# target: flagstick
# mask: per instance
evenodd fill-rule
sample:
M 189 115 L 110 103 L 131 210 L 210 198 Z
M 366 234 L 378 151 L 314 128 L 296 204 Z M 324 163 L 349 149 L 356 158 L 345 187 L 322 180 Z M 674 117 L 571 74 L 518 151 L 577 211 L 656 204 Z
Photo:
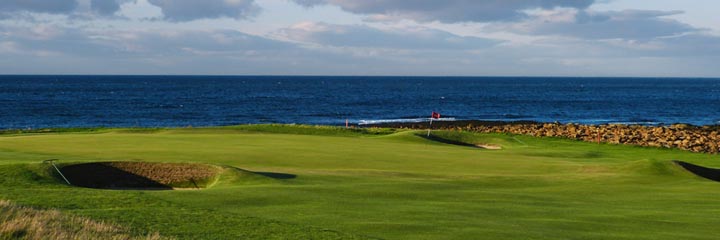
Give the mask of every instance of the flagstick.
M 433 117 L 430 118 L 430 123 L 427 135 L 427 137 L 430 137 L 431 128 L 432 128 Z

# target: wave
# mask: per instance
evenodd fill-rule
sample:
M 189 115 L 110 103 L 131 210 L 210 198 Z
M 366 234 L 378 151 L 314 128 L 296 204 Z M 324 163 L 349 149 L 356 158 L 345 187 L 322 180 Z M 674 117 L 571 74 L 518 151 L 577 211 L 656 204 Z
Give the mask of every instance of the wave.
M 461 120 L 466 121 L 477 121 L 500 122 L 528 121 L 547 122 L 571 123 L 582 124 L 611 124 L 634 125 L 655 126 L 664 124 L 663 122 L 652 119 L 635 118 L 627 119 L 598 118 L 576 119 L 566 119 L 558 121 L 552 119 L 536 118 L 532 116 L 521 116 L 517 118 L 464 118 L 458 119 L 454 117 L 446 117 L 438 119 L 434 119 L 433 121 L 457 121 Z M 393 123 L 416 123 L 429 122 L 430 118 L 408 117 L 400 117 L 402 118 L 388 119 L 381 119 L 361 120 L 355 121 L 359 125 L 371 125 Z
M 387 119 L 365 120 L 359 120 L 358 125 L 369 125 L 387 123 L 412 123 L 429 122 L 431 118 L 403 118 L 399 119 Z M 457 121 L 457 119 L 452 117 L 449 117 L 445 118 L 433 119 L 433 121 Z

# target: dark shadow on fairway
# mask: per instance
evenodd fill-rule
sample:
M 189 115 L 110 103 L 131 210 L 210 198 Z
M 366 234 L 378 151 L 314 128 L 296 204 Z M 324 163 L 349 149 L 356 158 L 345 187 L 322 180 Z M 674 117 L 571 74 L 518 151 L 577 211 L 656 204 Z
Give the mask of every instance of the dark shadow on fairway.
M 428 140 L 442 143 L 460 146 L 476 148 L 492 150 L 500 150 L 501 148 L 502 147 L 496 145 L 490 144 L 475 144 L 458 141 L 445 138 L 439 137 L 432 135 L 429 136 L 424 134 L 416 134 L 416 136 L 418 136 Z
M 447 144 L 462 146 L 471 147 L 476 147 L 476 145 L 468 143 L 457 141 L 452 140 L 439 137 L 437 137 L 433 135 L 428 136 L 424 134 L 416 134 L 416 135 L 426 139 L 429 140 Z
M 720 182 L 720 169 L 707 168 L 689 163 L 677 160 L 672 161 L 688 171 L 694 174 L 699 176 L 713 181 Z
M 85 163 L 66 166 L 61 168 L 62 173 L 66 176 L 72 185 L 89 188 L 110 189 L 131 189 L 154 190 L 172 190 L 173 188 L 145 177 L 134 174 L 102 163 Z
M 258 175 L 265 177 L 281 180 L 293 179 L 297 178 L 297 175 L 293 174 L 284 173 L 270 172 L 264 172 L 252 171 L 232 166 L 225 166 L 225 167 L 234 169 L 238 171 L 245 172 Z
M 284 180 L 289 179 L 293 179 L 297 177 L 297 175 L 284 173 L 266 172 L 257 172 L 249 171 L 252 173 L 275 179 L 279 179 Z

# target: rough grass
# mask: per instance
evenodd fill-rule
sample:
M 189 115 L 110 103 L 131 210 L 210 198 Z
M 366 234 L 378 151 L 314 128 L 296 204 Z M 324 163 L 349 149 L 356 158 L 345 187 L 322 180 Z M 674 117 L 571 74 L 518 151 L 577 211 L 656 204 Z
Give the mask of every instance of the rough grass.
M 567 140 L 498 134 L 481 134 L 433 131 L 435 135 L 466 141 L 501 145 L 503 150 L 489 151 L 431 141 L 418 136 L 425 132 L 401 131 L 377 135 L 363 134 L 338 128 L 320 129 L 304 126 L 279 126 L 264 125 L 232 128 L 172 129 L 149 133 L 112 130 L 100 133 L 28 134 L 0 136 L 0 197 L 27 206 L 58 209 L 64 213 L 121 224 L 140 234 L 154 232 L 182 239 L 555 239 L 714 239 L 720 224 L 720 198 L 720 184 L 696 176 L 673 164 L 673 159 L 711 168 L 720 167 L 717 155 L 699 154 L 675 150 L 587 143 Z M 67 186 L 47 172 L 48 168 L 41 160 L 58 157 L 60 163 L 97 162 L 101 161 L 190 162 L 226 166 L 214 187 L 199 191 L 111 191 Z
M 75 239 L 79 240 L 92 239 L 114 239 L 121 240 L 138 239 L 155 240 L 168 239 L 156 233 L 150 234 L 146 236 L 137 236 L 133 235 L 125 228 L 112 224 L 90 220 L 86 218 L 73 216 L 67 216 L 56 210 L 39 210 L 31 208 L 19 206 L 5 200 L 0 200 L 0 239 L 26 239 L 30 240 L 55 239 Z

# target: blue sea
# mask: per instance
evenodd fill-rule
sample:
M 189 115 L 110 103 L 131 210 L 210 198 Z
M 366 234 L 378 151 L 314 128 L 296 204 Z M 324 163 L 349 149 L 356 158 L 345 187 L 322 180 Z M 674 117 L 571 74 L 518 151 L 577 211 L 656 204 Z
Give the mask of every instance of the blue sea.
M 443 121 L 470 120 L 531 121 L 593 124 L 616 123 L 653 125 L 680 123 L 710 125 L 720 123 L 720 79 L 648 78 L 572 78 L 524 77 L 364 77 L 268 76 L 43 76 L 0 76 L 0 129 L 17 129 L 59 127 L 163 127 L 216 126 L 255 123 L 286 123 L 344 125 L 346 120 L 353 124 L 367 124 L 387 122 L 413 122 L 426 121 L 432 111 L 441 112 Z

